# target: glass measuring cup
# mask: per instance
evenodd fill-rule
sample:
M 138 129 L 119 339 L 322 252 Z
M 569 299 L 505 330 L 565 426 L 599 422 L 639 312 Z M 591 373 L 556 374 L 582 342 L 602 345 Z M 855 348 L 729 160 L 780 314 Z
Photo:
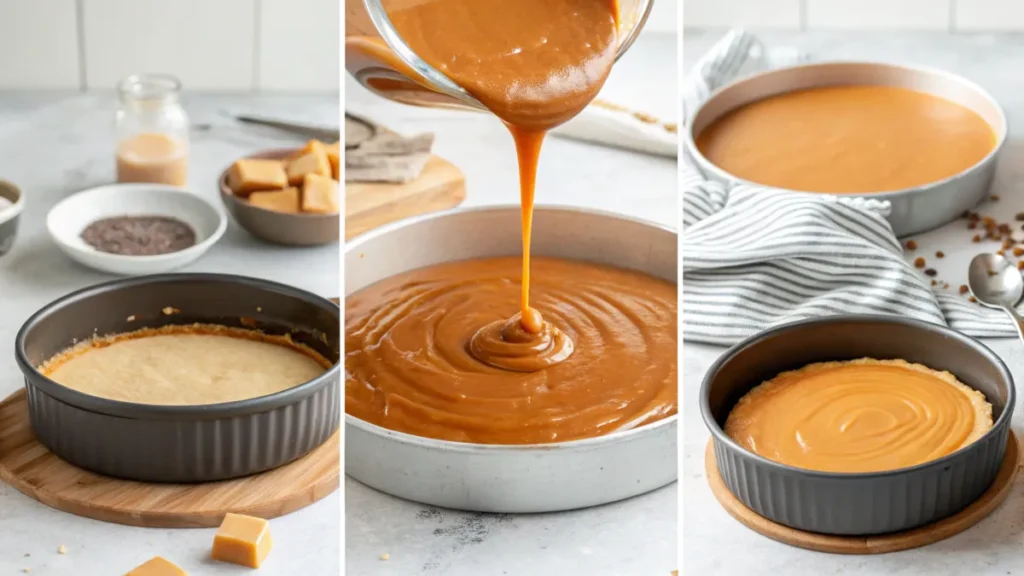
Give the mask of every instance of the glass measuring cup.
M 484 106 L 453 81 L 416 55 L 396 31 L 384 8 L 382 0 L 346 0 L 346 69 L 360 84 L 383 98 L 406 104 L 426 107 L 486 110 Z M 615 59 L 619 58 L 630 48 L 644 25 L 655 0 L 619 0 L 619 43 Z

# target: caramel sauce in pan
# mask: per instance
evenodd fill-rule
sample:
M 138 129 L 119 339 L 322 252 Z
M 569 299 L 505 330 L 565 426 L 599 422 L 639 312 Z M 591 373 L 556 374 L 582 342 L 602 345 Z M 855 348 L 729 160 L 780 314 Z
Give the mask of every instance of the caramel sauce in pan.
M 396 431 L 445 440 L 494 444 L 524 444 L 557 442 L 597 436 L 646 424 L 676 413 L 676 286 L 635 272 L 530 255 L 538 160 L 546 132 L 576 115 L 594 99 L 609 74 L 617 50 L 618 6 L 614 0 L 384 0 L 384 5 L 398 33 L 417 55 L 458 84 L 506 124 L 515 142 L 519 169 L 523 258 L 497 258 L 456 262 L 408 272 L 367 287 L 346 298 L 346 412 L 358 418 Z M 419 98 L 417 84 L 384 73 L 388 68 L 409 74 L 379 38 L 369 37 L 366 18 L 349 18 L 346 43 L 349 66 L 376 73 L 375 89 L 394 89 L 393 98 Z
M 812 364 L 800 370 L 784 373 L 756 387 L 739 401 L 728 416 L 725 427 L 726 434 L 746 449 L 772 460 L 803 469 L 845 473 L 874 472 L 910 467 L 946 456 L 975 441 L 993 426 L 992 407 L 981 393 L 959 382 L 952 374 L 897 360 L 864 360 Z
M 637 427 L 677 413 L 676 333 L 677 321 L 676 285 L 635 272 L 586 263 L 540 257 L 534 260 L 535 308 L 547 319 L 540 334 L 527 333 L 510 317 L 518 296 L 521 270 L 518 257 L 506 257 L 446 263 L 396 275 L 346 297 L 346 413 L 388 429 L 444 440 L 493 444 L 529 444 L 574 440 Z
M 926 185 L 957 175 L 983 160 L 996 147 L 996 136 L 991 126 L 976 112 L 952 101 L 908 89 L 884 86 L 855 85 L 818 88 L 785 93 L 738 108 L 712 123 L 697 136 L 696 144 L 702 155 L 723 171 L 753 183 L 797 191 L 848 194 L 894 191 Z

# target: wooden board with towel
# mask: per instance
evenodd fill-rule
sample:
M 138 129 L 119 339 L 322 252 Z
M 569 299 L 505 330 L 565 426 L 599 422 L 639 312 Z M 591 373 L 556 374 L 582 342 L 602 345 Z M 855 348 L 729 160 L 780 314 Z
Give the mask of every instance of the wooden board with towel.
M 430 153 L 433 137 L 429 134 L 405 138 L 361 118 L 346 114 L 346 163 L 345 234 L 346 240 L 383 225 L 400 219 L 456 207 L 466 198 L 465 179 L 461 171 L 451 163 Z

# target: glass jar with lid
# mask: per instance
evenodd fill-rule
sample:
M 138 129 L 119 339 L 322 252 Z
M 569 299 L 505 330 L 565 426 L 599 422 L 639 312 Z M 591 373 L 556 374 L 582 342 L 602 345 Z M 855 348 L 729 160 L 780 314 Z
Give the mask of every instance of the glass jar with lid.
M 116 158 L 118 182 L 141 182 L 185 186 L 187 181 L 189 150 L 189 119 L 179 100 L 181 85 L 180 80 L 168 75 L 143 74 L 128 76 L 117 85 L 120 103 L 116 116 Z

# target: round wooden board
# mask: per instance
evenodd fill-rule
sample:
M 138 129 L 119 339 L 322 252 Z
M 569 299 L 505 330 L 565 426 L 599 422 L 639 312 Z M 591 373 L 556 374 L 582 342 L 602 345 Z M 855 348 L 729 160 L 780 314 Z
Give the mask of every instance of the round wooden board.
M 779 524 L 759 515 L 746 506 L 729 491 L 720 474 L 714 452 L 713 439 L 709 440 L 705 455 L 705 470 L 711 490 L 719 502 L 731 516 L 752 530 L 777 541 L 794 546 L 826 553 L 863 555 L 888 553 L 920 547 L 939 541 L 964 531 L 983 519 L 1006 499 L 1020 465 L 1020 443 L 1015 433 L 1011 432 L 1002 466 L 993 483 L 976 501 L 960 512 L 948 518 L 908 531 L 864 537 L 838 536 L 803 531 Z
M 160 484 L 129 481 L 102 476 L 76 467 L 60 459 L 35 439 L 30 424 L 25 392 L 21 390 L 0 402 L 0 479 L 37 501 L 68 513 L 104 521 L 135 526 L 169 528 L 218 527 L 227 511 L 270 519 L 301 509 L 327 496 L 339 487 L 340 461 L 339 433 L 334 434 L 327 442 L 306 456 L 285 466 L 260 474 L 228 481 L 197 484 Z

